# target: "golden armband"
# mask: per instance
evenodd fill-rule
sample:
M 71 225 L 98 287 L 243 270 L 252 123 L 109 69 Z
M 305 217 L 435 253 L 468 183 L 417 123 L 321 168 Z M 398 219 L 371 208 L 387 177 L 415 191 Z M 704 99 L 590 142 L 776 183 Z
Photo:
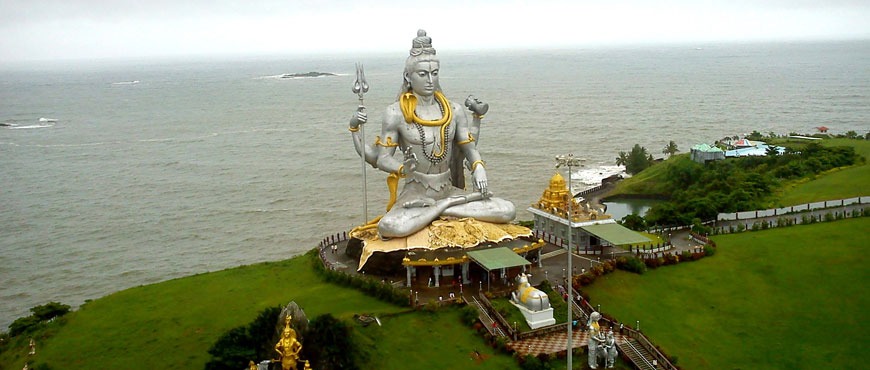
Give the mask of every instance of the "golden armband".
M 468 133 L 468 139 L 464 141 L 459 142 L 456 144 L 461 145 L 462 145 L 470 143 L 475 141 L 471 133 Z
M 482 160 L 476 160 L 478 161 L 474 161 L 471 166 L 471 171 L 473 172 L 476 168 L 477 165 L 480 165 L 484 167 L 485 169 L 485 162 Z

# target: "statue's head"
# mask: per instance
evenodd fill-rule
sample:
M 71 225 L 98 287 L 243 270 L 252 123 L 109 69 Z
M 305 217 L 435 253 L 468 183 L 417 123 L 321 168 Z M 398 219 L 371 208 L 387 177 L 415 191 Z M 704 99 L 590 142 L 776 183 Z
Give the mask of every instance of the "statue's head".
M 412 42 L 412 47 L 406 60 L 403 75 L 403 81 L 401 90 L 399 95 L 412 91 L 421 95 L 430 95 L 433 93 L 424 85 L 431 84 L 433 91 L 441 91 L 438 75 L 440 67 L 440 62 L 432 45 L 432 41 L 431 37 L 427 36 L 426 31 L 421 29 L 417 31 L 417 35 Z
M 596 312 L 592 312 L 590 315 L 590 322 L 595 322 L 599 321 L 601 317 L 600 313 Z

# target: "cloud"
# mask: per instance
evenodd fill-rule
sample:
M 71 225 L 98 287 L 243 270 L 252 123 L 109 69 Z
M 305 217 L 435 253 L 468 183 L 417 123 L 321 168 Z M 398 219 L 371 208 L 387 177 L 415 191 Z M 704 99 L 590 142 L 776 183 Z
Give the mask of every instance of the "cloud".
M 399 5 L 390 1 L 311 0 L 242 2 L 190 0 L 118 1 L 32 1 L 10 0 L 0 3 L 0 61 L 28 59 L 134 57 L 201 54 L 333 52 L 350 52 L 405 49 L 418 28 L 428 29 L 438 48 L 468 49 L 558 47 L 630 43 L 841 38 L 870 38 L 870 5 L 857 1 L 838 0 L 825 2 L 776 0 L 761 2 L 742 0 L 701 2 L 682 0 L 601 2 L 597 3 L 555 0 L 529 1 L 479 1 L 443 0 L 439 2 Z

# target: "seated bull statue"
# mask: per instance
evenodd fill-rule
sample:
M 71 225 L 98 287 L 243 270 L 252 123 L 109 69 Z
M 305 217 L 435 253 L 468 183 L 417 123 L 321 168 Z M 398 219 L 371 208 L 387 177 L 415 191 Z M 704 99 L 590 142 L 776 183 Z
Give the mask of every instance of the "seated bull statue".
M 550 308 L 549 297 L 545 292 L 531 286 L 528 281 L 529 275 L 521 273 L 516 277 L 517 289 L 511 294 L 512 298 L 512 301 L 532 311 L 540 311 Z

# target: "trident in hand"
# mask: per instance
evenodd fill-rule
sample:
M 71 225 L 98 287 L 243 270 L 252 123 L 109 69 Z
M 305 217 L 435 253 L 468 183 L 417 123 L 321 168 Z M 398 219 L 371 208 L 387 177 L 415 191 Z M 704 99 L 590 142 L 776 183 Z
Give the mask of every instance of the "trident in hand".
M 369 91 L 369 86 L 365 78 L 362 64 L 356 62 L 356 78 L 353 84 L 352 92 L 358 95 L 359 101 L 358 111 L 365 111 L 364 100 L 364 94 Z M 367 210 L 366 164 L 365 155 L 365 150 L 363 150 L 363 154 L 360 156 L 362 161 L 363 194 L 363 210 L 364 212 L 363 225 L 368 221 Z M 365 146 L 364 131 L 364 124 L 360 124 L 359 129 L 361 143 Z
M 365 78 L 362 64 L 356 62 L 356 79 L 354 82 L 352 89 L 353 93 L 357 94 L 359 98 L 359 106 L 364 108 L 364 94 L 368 92 L 369 86 Z

